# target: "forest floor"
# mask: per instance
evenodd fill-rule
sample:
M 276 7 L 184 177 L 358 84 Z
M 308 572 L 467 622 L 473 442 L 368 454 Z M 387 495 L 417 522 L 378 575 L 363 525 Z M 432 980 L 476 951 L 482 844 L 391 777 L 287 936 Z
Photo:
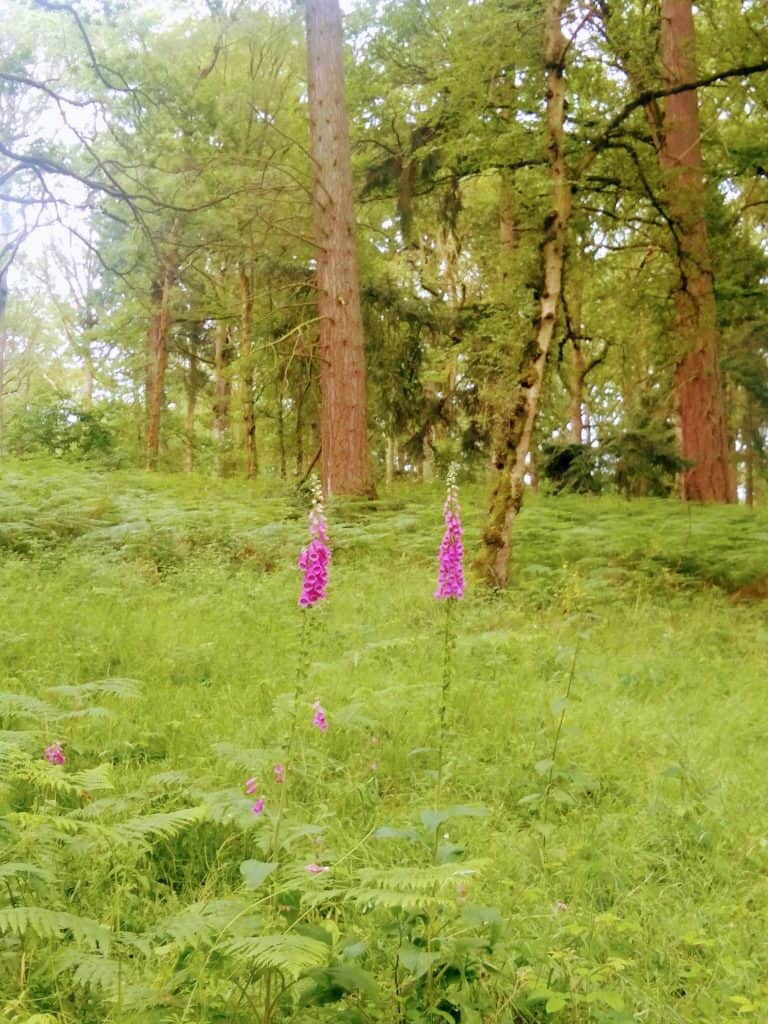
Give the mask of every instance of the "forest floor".
M 336 505 L 328 510 L 333 556 L 328 600 L 310 612 L 303 639 L 296 556 L 307 540 L 306 507 L 285 485 L 157 476 L 32 463 L 4 465 L 0 482 L 0 574 L 4 609 L 0 629 L 0 1019 L 15 1024 L 157 1024 L 440 1021 L 493 1024 L 542 1021 L 665 1024 L 768 1020 L 768 703 L 766 695 L 768 516 L 739 508 L 688 507 L 674 502 L 562 497 L 530 499 L 518 523 L 513 585 L 501 598 L 470 586 L 454 617 L 456 644 L 441 733 L 445 606 L 434 599 L 443 488 L 402 484 L 372 503 Z M 482 518 L 483 489 L 470 485 L 461 492 L 467 553 L 474 550 Z M 42 750 L 59 742 L 66 764 L 48 764 Z M 328 731 L 312 727 L 314 701 L 326 710 Z

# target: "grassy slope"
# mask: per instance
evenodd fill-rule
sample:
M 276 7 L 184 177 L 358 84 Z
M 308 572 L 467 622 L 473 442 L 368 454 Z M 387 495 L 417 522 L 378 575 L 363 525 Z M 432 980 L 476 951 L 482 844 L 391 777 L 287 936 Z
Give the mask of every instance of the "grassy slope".
M 625 1016 L 602 1000 L 550 1015 L 556 1020 L 730 1021 L 768 1019 L 768 953 L 765 943 L 768 843 L 765 673 L 766 609 L 761 603 L 733 603 L 726 592 L 768 576 L 768 519 L 739 509 L 689 509 L 670 503 L 566 498 L 530 501 L 519 523 L 516 583 L 502 600 L 471 591 L 458 616 L 457 677 L 450 696 L 449 760 L 443 789 L 447 802 L 485 805 L 491 816 L 450 821 L 445 833 L 485 865 L 468 898 L 501 911 L 512 931 L 507 955 L 519 964 L 519 989 L 622 993 Z M 104 698 L 112 717 L 25 722 L 33 746 L 61 738 L 69 755 L 68 771 L 107 761 L 118 768 L 115 819 L 169 804 L 151 795 L 174 770 L 186 804 L 200 792 L 235 787 L 279 758 L 296 661 L 298 575 L 294 557 L 305 536 L 304 510 L 287 494 L 259 485 L 116 474 L 100 477 L 52 466 L 3 471 L 0 530 L 3 618 L 0 627 L 1 689 L 70 705 L 49 688 L 107 677 L 132 677 L 142 682 L 141 695 L 130 703 Z M 306 856 L 351 867 L 425 861 L 419 847 L 369 838 L 373 827 L 410 825 L 432 804 L 442 620 L 432 596 L 441 523 L 439 490 L 402 487 L 373 506 L 332 510 L 333 576 L 305 690 L 307 701 L 322 698 L 332 724 L 327 737 L 302 733 L 301 785 L 292 788 L 292 817 L 326 826 L 322 848 L 306 839 Z M 218 855 L 187 874 L 180 903 L 238 888 L 237 867 Z M 572 702 L 566 712 L 546 828 L 540 810 L 556 723 L 550 704 L 564 693 L 575 647 L 578 651 Z M 155 893 L 135 897 L 135 923 L 167 912 L 167 901 Z M 481 494 L 473 489 L 464 495 L 468 551 L 477 537 Z M 540 1019 L 534 998 L 525 1017 L 489 1015 L 486 1020 Z M 98 917 L 98 898 L 85 894 L 80 912 Z

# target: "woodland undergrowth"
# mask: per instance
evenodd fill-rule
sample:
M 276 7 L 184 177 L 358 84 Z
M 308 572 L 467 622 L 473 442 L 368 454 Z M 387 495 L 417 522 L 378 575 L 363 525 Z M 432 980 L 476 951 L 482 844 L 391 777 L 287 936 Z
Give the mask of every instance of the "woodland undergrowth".
M 501 597 L 471 587 L 449 609 L 435 597 L 443 486 L 398 485 L 375 502 L 336 504 L 326 510 L 332 558 L 328 597 L 300 611 L 298 550 L 307 543 L 307 499 L 272 481 L 255 484 L 127 473 L 91 474 L 55 463 L 4 467 L 0 508 L 0 569 L 4 612 L 0 626 L 0 1020 L 16 1024 L 227 1024 L 457 1022 L 461 1024 L 755 1022 L 768 1018 L 768 950 L 764 942 L 768 877 L 764 671 L 768 623 L 768 517 L 741 509 L 569 497 L 531 499 L 520 516 L 513 586 Z M 479 534 L 483 488 L 462 484 L 463 543 L 470 552 Z

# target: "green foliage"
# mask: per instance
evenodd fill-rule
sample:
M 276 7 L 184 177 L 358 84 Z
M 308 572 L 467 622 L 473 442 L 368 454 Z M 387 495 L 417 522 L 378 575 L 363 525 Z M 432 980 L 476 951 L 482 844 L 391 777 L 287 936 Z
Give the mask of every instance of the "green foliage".
M 471 589 L 456 611 L 456 671 L 446 708 L 443 801 L 434 806 L 442 621 L 432 595 L 441 527 L 439 490 L 399 486 L 391 498 L 366 505 L 337 503 L 330 511 L 334 557 L 329 601 L 315 618 L 286 791 L 273 778 L 290 730 L 298 646 L 295 553 L 305 535 L 294 504 L 231 482 L 212 492 L 204 480 L 160 481 L 126 473 L 90 477 L 58 462 L 44 477 L 28 465 L 7 469 L 6 511 L 37 531 L 35 545 L 6 554 L 0 572 L 9 601 L 1 637 L 3 662 L 0 810 L 0 1014 L 15 1024 L 46 1015 L 58 1024 L 187 1024 L 191 1021 L 444 1022 L 564 1021 L 595 1024 L 633 1020 L 734 1023 L 767 1012 L 760 895 L 767 860 L 760 818 L 744 815 L 767 769 L 759 725 L 765 639 L 762 610 L 746 600 L 768 576 L 765 516 L 737 508 L 690 508 L 668 501 L 566 495 L 528 502 L 519 521 L 520 553 L 510 594 L 492 601 Z M 149 572 L 133 547 L 103 537 L 139 509 L 149 528 L 162 521 L 173 539 L 206 536 L 163 573 Z M 233 556 L 231 539 L 247 530 L 256 535 L 270 523 L 281 541 L 269 573 Z M 481 495 L 469 486 L 462 493 L 468 551 L 479 536 Z M 320 697 L 328 714 L 328 733 L 312 729 L 312 702 Z M 243 783 L 252 775 L 266 801 L 256 817 Z M 55 740 L 64 746 L 66 765 L 48 765 L 42 751 Z
M 108 411 L 103 409 L 85 409 L 68 399 L 48 399 L 25 407 L 23 411 L 16 413 L 7 432 L 8 449 L 16 455 L 38 454 L 42 453 L 79 459 L 104 456 L 112 449 L 113 437 L 108 421 Z

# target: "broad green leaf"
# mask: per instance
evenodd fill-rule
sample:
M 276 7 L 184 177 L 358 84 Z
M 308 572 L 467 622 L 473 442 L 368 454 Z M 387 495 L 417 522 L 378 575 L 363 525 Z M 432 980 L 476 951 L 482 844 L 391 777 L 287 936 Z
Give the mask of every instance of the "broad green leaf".
M 240 868 L 240 872 L 249 887 L 254 889 L 261 885 L 277 868 L 278 864 L 274 862 L 263 862 L 251 859 L 241 863 Z
M 410 946 L 402 946 L 398 952 L 399 962 L 417 978 L 424 976 L 439 958 L 439 954 L 430 952 Z
M 373 833 L 373 838 L 386 839 L 402 839 L 412 841 L 420 841 L 422 837 L 415 829 L 402 829 L 386 826 L 382 826 Z
M 547 1000 L 545 1007 L 547 1014 L 553 1014 L 559 1012 L 567 1005 L 568 1000 L 565 995 L 558 993 L 553 993 Z
M 553 716 L 558 716 L 566 710 L 570 702 L 569 698 L 562 696 L 552 701 L 550 705 L 550 710 Z

